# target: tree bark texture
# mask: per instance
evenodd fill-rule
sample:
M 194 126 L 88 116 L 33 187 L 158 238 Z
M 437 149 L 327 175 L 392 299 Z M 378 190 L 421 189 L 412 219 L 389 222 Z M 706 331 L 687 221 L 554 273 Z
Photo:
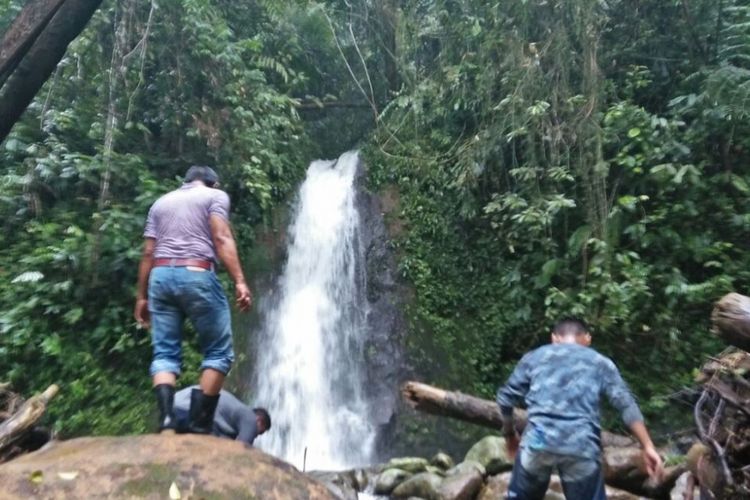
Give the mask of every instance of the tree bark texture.
M 63 0 L 50 19 L 44 24 L 44 10 L 39 11 L 36 24 L 31 23 L 32 14 L 24 9 L 18 17 L 29 15 L 28 21 L 16 19 L 3 41 L 13 46 L 0 48 L 4 54 L 7 49 L 8 66 L 12 71 L 0 88 L 0 141 L 4 140 L 15 123 L 23 113 L 64 55 L 70 42 L 78 36 L 103 0 Z M 23 29 L 26 21 L 31 31 L 38 30 L 40 23 L 45 25 L 34 37 L 30 32 L 24 43 L 22 33 L 14 31 Z M 39 2 L 38 6 L 41 10 L 44 3 L 52 10 L 55 1 Z M 33 38 L 33 42 L 26 50 L 25 47 Z
M 746 296 L 736 293 L 730 293 L 717 302 L 713 310 L 711 317 L 713 325 L 713 333 L 720 337 L 723 341 L 746 351 L 750 351 L 750 298 Z
M 23 435 L 27 430 L 31 429 L 34 425 L 43 415 L 50 399 L 54 397 L 59 391 L 59 387 L 53 384 L 46 389 L 43 393 L 35 396 L 26 401 L 18 410 L 15 414 L 0 424 L 0 453 L 17 439 Z
M 0 47 L 0 88 L 44 29 L 65 0 L 32 0 L 26 4 L 4 35 Z

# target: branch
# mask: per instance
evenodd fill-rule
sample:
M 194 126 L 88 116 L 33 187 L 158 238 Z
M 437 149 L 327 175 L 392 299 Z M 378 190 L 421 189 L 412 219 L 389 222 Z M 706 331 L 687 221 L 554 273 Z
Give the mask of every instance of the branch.
M 370 98 L 365 90 L 359 82 L 345 55 L 337 37 L 333 23 L 327 13 L 324 10 L 323 13 L 328 23 L 338 50 L 350 74 L 356 85 L 370 105 L 374 114 L 376 121 L 378 116 L 378 112 L 377 108 Z
M 6 420 L 0 426 L 0 451 L 10 445 L 41 418 L 45 411 L 48 402 L 58 393 L 59 389 L 57 385 L 53 384 L 46 389 L 43 393 L 33 397 L 26 401 L 16 413 Z
M 294 104 L 295 108 L 304 110 L 307 109 L 340 108 L 369 108 L 372 106 L 368 103 L 356 102 L 328 101 L 323 101 L 307 100 L 305 101 L 301 101 Z

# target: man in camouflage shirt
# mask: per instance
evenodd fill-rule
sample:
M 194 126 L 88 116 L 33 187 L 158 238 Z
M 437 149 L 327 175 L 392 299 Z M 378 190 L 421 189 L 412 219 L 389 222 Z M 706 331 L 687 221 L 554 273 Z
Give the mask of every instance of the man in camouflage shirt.
M 599 405 L 603 395 L 620 412 L 623 420 L 642 446 L 644 463 L 650 476 L 661 474 L 662 462 L 650 438 L 637 404 L 613 362 L 589 347 L 591 336 L 584 322 L 575 318 L 566 318 L 556 323 L 551 338 L 552 342 L 526 354 L 516 367 L 506 385 L 498 390 L 496 399 L 502 413 L 504 425 L 503 432 L 510 455 L 516 455 L 507 499 L 535 500 L 544 498 L 554 468 L 559 472 L 565 497 L 572 500 L 606 500 L 601 462 L 600 425 Z M 513 423 L 513 407 L 527 407 L 528 421 L 520 445 Z

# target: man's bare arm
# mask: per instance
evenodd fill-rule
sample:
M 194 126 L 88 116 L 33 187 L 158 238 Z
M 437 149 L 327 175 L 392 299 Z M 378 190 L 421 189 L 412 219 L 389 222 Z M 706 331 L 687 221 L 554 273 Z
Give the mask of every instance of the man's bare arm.
M 140 326 L 148 327 L 150 323 L 150 319 L 148 309 L 148 280 L 153 264 L 153 256 L 155 244 L 155 239 L 151 238 L 145 238 L 141 260 L 139 266 L 136 302 L 134 312 L 134 317 Z
M 642 448 L 643 457 L 647 472 L 651 477 L 660 477 L 663 472 L 663 465 L 662 460 L 655 448 L 643 421 L 639 420 L 631 423 L 629 427 L 632 433 L 640 443 Z
M 230 225 L 225 219 L 212 213 L 209 220 L 212 238 L 219 258 L 226 268 L 235 283 L 237 306 L 243 311 L 248 310 L 252 302 L 252 297 L 246 283 L 239 259 L 235 241 Z

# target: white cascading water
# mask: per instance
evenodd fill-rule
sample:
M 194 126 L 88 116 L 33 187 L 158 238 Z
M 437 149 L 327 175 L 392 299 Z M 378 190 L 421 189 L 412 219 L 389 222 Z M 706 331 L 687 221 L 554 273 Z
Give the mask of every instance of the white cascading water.
M 337 161 L 314 161 L 308 169 L 306 179 L 301 187 L 294 220 L 289 230 L 288 260 L 280 280 L 277 301 L 263 315 L 258 350 L 255 400 L 268 408 L 272 418 L 272 429 L 256 442 L 262 449 L 306 470 L 336 470 L 369 463 L 376 435 L 375 427 L 368 419 L 368 406 L 364 393 L 364 359 L 363 350 L 367 309 L 363 255 L 359 235 L 359 218 L 355 205 L 354 178 L 358 162 L 357 152 L 343 154 Z

